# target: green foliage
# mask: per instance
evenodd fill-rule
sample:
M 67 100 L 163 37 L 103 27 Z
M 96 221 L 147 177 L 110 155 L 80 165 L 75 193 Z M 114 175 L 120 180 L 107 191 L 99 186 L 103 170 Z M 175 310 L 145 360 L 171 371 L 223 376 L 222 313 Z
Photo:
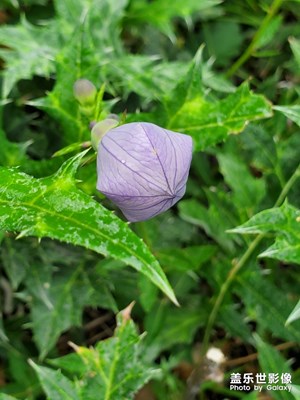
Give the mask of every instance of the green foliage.
M 298 302 L 293 310 L 289 316 L 286 322 L 286 325 L 292 323 L 294 321 L 299 319 L 300 317 L 300 301 L 298 301 Z
M 60 371 L 55 371 L 49 368 L 39 366 L 31 361 L 30 363 L 35 370 L 38 376 L 42 386 L 48 397 L 52 399 L 89 399 L 94 398 L 96 393 L 101 399 L 109 400 L 128 399 L 133 399 L 133 395 L 150 379 L 155 376 L 157 371 L 142 364 L 138 358 L 141 347 L 141 338 L 137 333 L 135 326 L 129 315 L 129 309 L 126 309 L 117 316 L 117 327 L 113 337 L 103 342 L 99 342 L 95 348 L 88 349 L 84 347 L 80 347 L 73 345 L 76 351 L 76 355 L 73 355 L 71 364 L 64 362 L 64 357 L 57 360 L 53 360 L 52 364 L 59 366 L 63 369 L 77 377 L 73 382 Z M 70 372 L 69 364 L 72 367 Z M 69 359 L 69 355 L 65 357 Z
M 45 27 L 38 27 L 31 24 L 22 17 L 20 24 L 16 26 L 4 26 L 0 28 L 0 43 L 8 47 L 5 49 L 1 49 L 0 56 L 5 60 L 7 68 L 4 72 L 3 97 L 7 97 L 16 82 L 22 79 L 29 79 L 36 75 L 48 77 L 54 72 L 54 59 L 58 50 L 58 42 L 56 34 L 56 28 L 55 23 Z
M 300 235 L 300 211 L 286 202 L 281 206 L 282 207 L 265 210 L 254 216 L 243 225 L 232 230 L 232 232 L 246 234 L 253 234 L 274 232 L 276 235 L 275 243 L 260 255 L 262 257 L 272 257 L 282 261 L 300 263 L 300 247 L 299 243 Z
M 192 64 L 186 76 L 164 101 L 164 108 L 158 111 L 159 114 L 165 113 L 165 120 L 169 129 L 191 135 L 194 140 L 194 150 L 203 150 L 220 142 L 225 140 L 229 134 L 236 134 L 242 131 L 248 122 L 258 119 L 270 117 L 272 114 L 270 105 L 266 99 L 260 95 L 256 95 L 251 92 L 247 83 L 245 83 L 238 88 L 236 92 L 221 100 L 217 101 L 209 100 L 205 95 L 199 68 L 201 61 L 200 54 L 198 54 Z
M 300 385 L 297 346 L 300 340 L 299 312 L 300 215 L 299 158 L 300 138 L 299 74 L 300 62 L 300 1 L 287 0 L 231 1 L 209 0 L 118 0 L 3 0 L 0 7 L 0 65 L 2 97 L 0 107 L 0 400 L 21 399 L 136 400 L 142 398 L 164 400 L 227 398 L 258 399 L 262 393 L 229 390 L 229 374 L 234 373 L 291 374 L 291 392 L 269 390 L 268 397 L 276 399 L 299 399 Z M 96 190 L 96 157 L 90 150 L 90 122 L 103 120 L 110 113 L 117 114 L 121 122 L 146 121 L 192 136 L 194 145 L 193 159 L 184 199 L 166 212 L 142 223 L 128 224 L 112 203 Z M 89 79 L 97 88 L 96 103 L 86 108 L 75 99 L 73 83 L 80 78 Z M 221 349 L 227 360 L 221 365 L 204 358 L 209 347 Z M 130 309 L 117 313 L 134 301 L 134 322 L 130 318 Z
M 287 362 L 276 349 L 266 343 L 256 334 L 255 338 L 258 351 L 259 362 L 263 370 L 266 374 L 275 371 L 280 378 L 282 374 L 288 374 L 292 375 L 292 372 Z M 293 395 L 285 391 L 279 392 L 272 392 L 273 397 L 277 400 L 277 399 L 282 400 L 297 399 Z
M 179 0 L 172 1 L 172 8 L 167 0 L 155 0 L 149 4 L 144 0 L 137 2 L 131 2 L 131 5 L 128 17 L 135 22 L 142 23 L 149 23 L 155 26 L 165 34 L 169 36 L 171 40 L 176 40 L 173 32 L 172 19 L 176 17 L 188 18 L 195 13 L 201 13 L 209 11 L 215 6 L 221 3 L 222 0 L 203 0 L 200 2 L 196 0 L 187 0 L 184 4 Z
M 110 256 L 123 261 L 145 274 L 175 302 L 174 294 L 157 262 L 142 241 L 133 234 L 127 225 L 76 188 L 74 175 L 85 152 L 83 152 L 63 164 L 60 170 L 53 176 L 38 180 L 12 169 L 0 169 L 0 178 L 3 184 L 0 197 L 1 209 L 1 229 L 21 232 L 19 237 L 29 236 L 48 237 L 88 248 L 106 256 Z

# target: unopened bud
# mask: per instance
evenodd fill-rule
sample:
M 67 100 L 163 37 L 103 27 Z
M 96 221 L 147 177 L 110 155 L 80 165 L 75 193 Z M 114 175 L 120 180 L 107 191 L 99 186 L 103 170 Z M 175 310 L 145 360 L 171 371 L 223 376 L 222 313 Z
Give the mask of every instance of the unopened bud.
M 97 151 L 99 143 L 104 135 L 111 129 L 116 127 L 119 123 L 116 119 L 106 119 L 99 122 L 94 125 L 91 131 L 91 139 L 92 145 L 95 151 Z
M 74 84 L 73 89 L 74 97 L 77 99 L 80 104 L 84 106 L 89 105 L 93 105 L 94 102 L 97 94 L 97 90 L 94 84 L 90 81 L 86 79 L 78 79 Z

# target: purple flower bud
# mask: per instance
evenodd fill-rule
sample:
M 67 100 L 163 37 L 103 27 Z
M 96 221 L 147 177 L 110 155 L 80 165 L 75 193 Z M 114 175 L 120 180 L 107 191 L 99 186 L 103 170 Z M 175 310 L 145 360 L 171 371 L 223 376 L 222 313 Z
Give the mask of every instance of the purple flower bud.
M 119 207 L 127 219 L 132 222 L 149 219 L 167 210 L 172 206 L 184 195 L 192 156 L 192 140 L 190 136 L 169 131 L 151 123 L 129 123 L 110 130 L 106 133 L 100 142 L 98 150 L 97 167 L 98 176 L 97 189 L 103 193 Z
M 93 105 L 94 102 L 96 97 L 97 91 L 97 90 L 94 84 L 90 81 L 86 79 L 79 79 L 74 83 L 73 90 L 74 96 L 78 101 L 81 105 Z

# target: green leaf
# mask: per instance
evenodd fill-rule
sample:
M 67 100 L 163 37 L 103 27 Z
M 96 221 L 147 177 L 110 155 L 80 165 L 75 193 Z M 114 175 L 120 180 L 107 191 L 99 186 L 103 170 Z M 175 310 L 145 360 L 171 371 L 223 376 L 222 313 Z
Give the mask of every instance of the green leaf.
M 241 47 L 244 39 L 243 37 L 244 35 L 241 30 L 240 26 L 237 22 L 233 21 L 222 20 L 217 22 L 203 25 L 203 32 L 208 51 L 209 53 L 216 61 L 217 66 L 227 67 L 230 60 L 239 55 L 241 51 Z
M 275 106 L 272 108 L 278 111 L 285 115 L 285 116 L 294 122 L 299 126 L 300 126 L 300 105 L 291 105 L 287 106 Z
M 9 141 L 6 137 L 4 132 L 0 127 L 0 149 L 1 147 L 0 156 L 0 165 L 7 166 L 14 166 L 19 165 L 27 161 L 26 150 L 30 143 L 29 142 L 21 143 L 14 143 Z
M 235 289 L 243 300 L 247 307 L 249 316 L 262 327 L 275 336 L 275 337 L 298 342 L 300 339 L 300 332 L 299 328 L 300 324 L 297 323 L 285 326 L 289 308 L 291 308 L 291 302 L 288 297 L 288 294 L 285 294 L 273 284 L 270 282 L 257 271 L 256 271 L 249 275 L 241 276 L 237 279 L 240 286 Z
M 274 233 L 276 234 L 275 243 L 261 254 L 260 257 L 268 257 L 273 258 L 287 262 L 292 262 L 300 264 L 300 211 L 291 205 L 286 201 L 281 207 L 265 210 L 255 215 L 244 224 L 230 231 L 231 232 L 245 234 Z
M 145 326 L 147 333 L 145 340 L 144 356 L 146 360 L 153 361 L 159 354 L 163 350 L 169 349 L 176 344 L 187 344 L 191 343 L 198 328 L 205 323 L 207 315 L 206 309 L 187 307 L 176 309 L 171 311 L 168 305 L 161 303 L 159 307 L 155 307 L 147 316 L 145 320 Z
M 230 203 L 222 193 L 214 193 L 207 190 L 206 192 L 209 202 L 209 207 L 207 208 L 195 199 L 183 200 L 178 205 L 180 217 L 184 220 L 202 228 L 208 236 L 212 237 L 226 252 L 231 252 L 235 249 L 233 238 L 226 232 L 231 226 L 235 224 L 237 220 L 235 215 L 232 212 L 232 208 Z
M 117 315 L 117 327 L 113 337 L 104 341 L 99 342 L 95 348 L 88 349 L 83 347 L 75 347 L 77 354 L 85 364 L 86 370 L 85 374 L 81 377 L 81 389 L 80 394 L 82 399 L 92 399 L 96 398 L 108 400 L 133 399 L 134 395 L 147 381 L 153 377 L 156 371 L 146 365 L 139 360 L 141 349 L 141 337 L 137 334 L 135 326 L 129 315 L 129 310 L 127 309 Z
M 56 31 L 57 27 L 54 23 L 44 27 L 34 26 L 22 18 L 20 24 L 14 26 L 8 25 L 0 27 L 0 43 L 8 47 L 8 49 L 1 49 L 0 55 L 6 61 L 6 68 L 4 72 L 3 97 L 7 97 L 16 82 L 21 79 L 29 79 L 36 75 L 48 77 L 54 72 L 54 59 L 58 49 L 58 40 Z
M 270 103 L 261 95 L 253 94 L 250 90 L 247 82 L 243 84 L 233 93 L 221 100 L 216 100 L 212 101 L 204 92 L 202 80 L 200 75 L 201 69 L 201 48 L 196 55 L 187 74 L 172 92 L 165 100 L 163 106 L 157 110 L 156 114 L 161 123 L 171 130 L 184 133 L 191 135 L 194 141 L 194 151 L 203 150 L 220 142 L 226 139 L 229 134 L 236 134 L 241 132 L 250 121 L 265 118 L 272 116 L 272 111 Z
M 108 289 L 103 283 L 97 284 L 97 288 L 94 288 L 90 280 L 83 263 L 76 267 L 72 266 L 65 266 L 53 274 L 53 265 L 39 265 L 35 262 L 28 271 L 25 282 L 31 297 L 30 303 L 31 307 L 32 327 L 35 341 L 40 351 L 40 358 L 44 358 L 47 353 L 55 344 L 60 333 L 68 329 L 72 326 L 80 326 L 82 321 L 82 313 L 84 306 L 89 305 L 99 306 L 103 308 L 108 308 L 113 306 L 107 293 Z M 94 299 L 96 293 L 99 300 L 94 305 Z
M 89 43 L 88 38 L 84 38 L 84 33 L 79 28 L 73 35 L 67 46 L 60 51 L 56 58 L 56 69 L 57 79 L 53 91 L 49 92 L 47 97 L 30 101 L 28 104 L 44 110 L 55 119 L 59 122 L 63 132 L 62 141 L 65 145 L 72 144 L 90 139 L 90 133 L 88 125 L 88 120 L 82 116 L 77 102 L 73 94 L 73 85 L 77 79 L 87 76 L 92 78 L 92 72 L 88 71 L 87 56 L 90 52 L 88 49 Z M 85 63 L 83 59 L 83 52 L 85 55 Z
M 162 265 L 169 267 L 173 271 L 182 271 L 199 270 L 202 265 L 206 262 L 212 258 L 216 251 L 216 246 L 210 245 L 204 245 L 200 246 L 191 246 L 183 248 L 166 248 L 162 249 L 157 252 L 157 256 Z
M 220 166 L 220 172 L 223 174 L 225 181 L 233 191 L 231 198 L 233 202 L 239 210 L 245 209 L 248 215 L 252 215 L 260 201 L 262 200 L 265 195 L 266 190 L 265 185 L 265 181 L 262 179 L 255 178 L 250 172 L 248 168 L 238 155 L 232 152 L 224 152 L 217 155 Z
M 293 53 L 296 61 L 298 65 L 299 68 L 300 66 L 300 40 L 297 39 L 292 37 L 293 38 L 289 38 L 289 42 Z
M 286 322 L 286 326 L 287 325 L 300 318 L 300 300 L 299 300 L 295 307 L 289 316 Z
M 47 395 L 49 399 L 54 400 L 80 400 L 80 397 L 78 396 L 75 384 L 64 376 L 60 371 L 55 371 L 49 368 L 40 366 L 36 364 L 31 360 L 29 360 L 30 365 L 33 367 L 37 374 L 43 388 Z
M 281 354 L 272 346 L 266 343 L 255 333 L 255 339 L 256 345 L 258 352 L 258 357 L 262 372 L 268 376 L 269 373 L 274 373 L 278 374 L 279 379 L 278 384 L 285 387 L 292 385 L 282 383 L 281 381 L 283 374 L 287 374 L 288 376 L 292 377 L 292 372 L 287 362 Z M 275 400 L 292 400 L 295 398 L 292 394 L 285 390 L 277 391 L 273 390 L 269 392 Z
M 160 266 L 145 244 L 129 229 L 128 225 L 85 194 L 76 188 L 74 176 L 84 152 L 67 161 L 56 174 L 47 178 L 37 179 L 31 177 L 14 169 L 0 168 L 0 180 L 2 184 L 0 191 L 0 228 L 5 230 L 22 232 L 19 236 L 27 236 L 48 237 L 88 248 L 106 256 L 121 260 L 144 274 L 176 303 L 174 294 Z
M 133 22 L 148 23 L 155 26 L 174 41 L 175 39 L 171 23 L 174 17 L 181 17 L 186 18 L 195 13 L 199 12 L 199 13 L 211 8 L 221 3 L 223 0 L 201 0 L 200 2 L 197 0 L 186 0 L 184 3 L 180 0 L 173 0 L 171 8 L 169 0 L 156 0 L 150 3 L 149 4 L 146 0 L 132 1 L 128 13 L 129 20 L 133 20 Z
M 15 397 L 9 396 L 11 395 L 1 394 L 0 392 L 0 400 L 17 400 L 17 398 Z

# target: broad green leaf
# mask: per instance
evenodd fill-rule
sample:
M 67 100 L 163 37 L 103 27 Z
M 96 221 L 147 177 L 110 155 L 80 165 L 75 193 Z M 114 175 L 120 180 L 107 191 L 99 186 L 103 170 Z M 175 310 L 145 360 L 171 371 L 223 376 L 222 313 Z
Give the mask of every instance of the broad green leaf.
M 2 395 L 0 392 L 0 400 L 17 400 L 17 398 L 15 397 L 11 397 L 13 396 L 7 395 L 2 393 Z
M 279 379 L 277 384 L 285 387 L 291 385 L 283 382 L 282 383 L 282 379 L 292 377 L 292 372 L 288 364 L 287 360 L 272 346 L 266 343 L 255 333 L 255 339 L 256 345 L 258 352 L 258 357 L 261 370 L 268 377 L 269 373 L 274 373 L 278 374 Z M 283 390 L 277 391 L 273 390 L 269 392 L 275 400 L 292 400 L 296 398 L 289 391 Z M 267 385 L 263 385 L 266 389 Z M 268 378 L 266 380 L 268 381 Z
M 254 271 L 251 275 L 241 276 L 237 279 L 239 286 L 236 286 L 235 289 L 247 307 L 248 313 L 252 320 L 256 321 L 260 326 L 269 332 L 275 337 L 298 342 L 300 339 L 300 332 L 299 328 L 300 324 L 297 322 L 287 326 L 285 325 L 289 310 L 291 307 L 291 302 L 288 297 L 288 294 L 284 293 L 259 273 L 260 272 Z
M 184 3 L 179 0 L 173 0 L 171 6 L 169 0 L 156 0 L 150 3 L 144 0 L 140 0 L 138 1 L 132 1 L 128 13 L 129 20 L 133 22 L 148 23 L 153 25 L 167 35 L 174 41 L 175 39 L 171 23 L 174 17 L 181 17 L 186 18 L 197 12 L 202 12 L 207 9 L 209 9 L 221 3 L 223 0 L 186 0 Z
M 157 252 L 157 257 L 161 263 L 163 265 L 170 268 L 173 271 L 181 271 L 198 270 L 203 264 L 211 259 L 216 252 L 216 247 L 212 245 L 204 245 L 200 246 L 191 246 L 183 248 L 166 248 L 162 249 Z
M 272 108 L 278 111 L 285 115 L 285 116 L 294 122 L 299 126 L 300 126 L 300 105 L 291 105 L 287 106 L 275 106 Z
M 244 35 L 240 28 L 240 24 L 234 21 L 229 21 L 224 20 L 213 23 L 203 25 L 203 32 L 205 41 L 209 54 L 216 59 L 216 65 L 218 66 L 227 67 L 231 60 L 239 55 L 241 51 L 241 47 L 244 39 Z
M 77 392 L 75 384 L 63 375 L 59 370 L 55 371 L 49 368 L 40 366 L 36 364 L 31 360 L 29 360 L 30 365 L 32 366 L 37 374 L 41 384 L 48 398 L 52 400 L 80 400 L 80 397 Z
M 225 181 L 233 191 L 231 195 L 232 201 L 237 207 L 239 211 L 246 210 L 248 215 L 252 215 L 255 211 L 255 209 L 264 196 L 266 191 L 265 185 L 265 181 L 262 179 L 255 178 L 250 172 L 248 168 L 236 153 L 230 152 L 224 152 L 217 155 L 220 167 L 220 172 L 223 174 Z
M 202 228 L 208 236 L 212 237 L 226 252 L 232 252 L 235 248 L 233 239 L 226 231 L 238 221 L 233 210 L 229 200 L 225 197 L 223 193 L 214 193 L 207 190 L 206 192 L 209 202 L 209 206 L 207 208 L 195 199 L 183 200 L 178 205 L 180 217 L 184 220 Z
M 286 326 L 287 325 L 300 318 L 300 300 L 299 300 L 295 307 L 289 316 L 286 322 Z
M 261 95 L 254 94 L 250 90 L 247 82 L 243 84 L 233 93 L 221 100 L 211 100 L 204 92 L 200 66 L 202 62 L 201 48 L 196 55 L 187 74 L 180 82 L 174 90 L 165 99 L 162 107 L 158 108 L 155 114 L 159 122 L 167 128 L 171 130 L 188 134 L 192 136 L 194 143 L 194 151 L 203 150 L 220 142 L 225 140 L 229 134 L 236 134 L 241 132 L 250 121 L 265 118 L 272 116 L 271 104 Z
M 237 308 L 235 304 L 227 304 L 229 305 L 222 306 L 218 318 L 218 324 L 224 327 L 229 334 L 233 337 L 238 337 L 242 339 L 246 343 L 251 342 L 252 337 L 250 328 L 247 324 L 246 316 L 241 313 Z
M 2 184 L 0 191 L 0 228 L 5 230 L 21 232 L 19 236 L 27 236 L 48 237 L 88 248 L 104 255 L 119 259 L 143 273 L 175 302 L 174 294 L 165 276 L 158 263 L 145 244 L 130 229 L 126 223 L 121 221 L 109 211 L 76 188 L 74 176 L 84 152 L 67 161 L 56 174 L 47 178 L 37 179 L 31 177 L 14 169 L 0 168 L 0 180 Z
M 31 308 L 32 327 L 35 341 L 40 351 L 40 358 L 44 358 L 47 353 L 55 344 L 61 332 L 65 331 L 72 326 L 80 326 L 82 322 L 82 313 L 84 306 L 99 306 L 103 308 L 111 308 L 116 309 L 105 284 L 97 282 L 97 288 L 94 288 L 90 279 L 82 262 L 77 267 L 71 266 L 65 266 L 53 274 L 53 265 L 39 265 L 35 263 L 28 269 L 25 283 L 28 291 L 31 296 L 30 304 Z M 97 294 L 97 302 L 95 303 L 94 298 Z
M 155 375 L 156 371 L 140 361 L 142 347 L 141 346 L 141 338 L 137 333 L 135 326 L 129 315 L 127 308 L 117 316 L 117 327 L 113 337 L 104 341 L 99 341 L 95 348 L 76 347 L 76 352 L 85 365 L 86 369 L 85 373 L 81 378 L 81 387 L 80 394 L 82 399 L 92 399 L 96 398 L 108 400 L 133 399 L 136 392 L 150 379 Z
M 276 235 L 275 243 L 261 254 L 260 257 L 269 257 L 288 262 L 300 263 L 300 211 L 291 205 L 286 201 L 281 207 L 265 210 L 257 214 L 251 218 L 244 224 L 236 228 L 231 230 L 231 232 L 245 234 L 271 233 L 275 233 Z
M 162 351 L 168 349 L 177 344 L 186 344 L 191 343 L 198 328 L 206 322 L 206 310 L 198 308 L 181 308 L 171 311 L 169 306 L 161 303 L 159 307 L 155 307 L 147 316 L 145 320 L 145 328 L 147 332 L 145 343 L 144 355 L 145 359 L 153 361 L 159 354 Z
M 0 27 L 0 43 L 8 47 L 7 49 L 1 49 L 0 54 L 6 63 L 6 68 L 4 72 L 3 97 L 7 97 L 16 82 L 21 79 L 29 79 L 36 75 L 48 77 L 54 72 L 54 60 L 55 56 L 58 51 L 58 40 L 56 32 L 57 27 L 54 23 L 44 27 L 34 26 L 22 18 L 20 24 L 14 26 L 8 25 Z
M 4 132 L 0 127 L 0 165 L 7 166 L 15 166 L 21 164 L 27 160 L 26 154 L 26 150 L 30 143 L 14 143 L 9 141 L 6 137 Z M 1 109 L 0 112 L 1 114 Z

